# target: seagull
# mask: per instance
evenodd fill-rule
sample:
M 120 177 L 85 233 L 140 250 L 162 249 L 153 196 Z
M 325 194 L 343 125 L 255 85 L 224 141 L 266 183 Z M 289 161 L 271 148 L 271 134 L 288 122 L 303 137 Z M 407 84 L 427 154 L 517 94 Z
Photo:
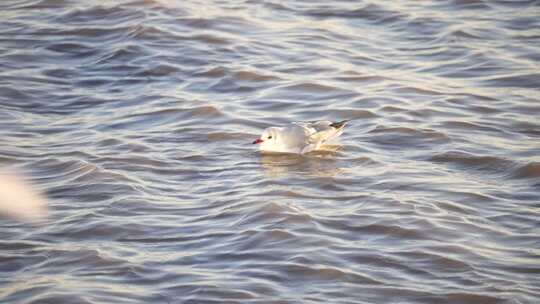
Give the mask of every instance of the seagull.
M 265 129 L 260 137 L 253 142 L 253 144 L 258 144 L 261 151 L 266 152 L 305 154 L 318 149 L 331 140 L 336 138 L 342 134 L 345 124 L 350 120 L 345 120 L 337 122 L 326 121 L 308 122 L 295 122 L 283 127 L 270 127 Z

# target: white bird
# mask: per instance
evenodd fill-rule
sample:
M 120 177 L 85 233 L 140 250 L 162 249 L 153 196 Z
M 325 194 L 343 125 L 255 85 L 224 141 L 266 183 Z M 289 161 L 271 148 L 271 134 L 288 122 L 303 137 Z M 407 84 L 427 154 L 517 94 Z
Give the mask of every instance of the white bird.
M 48 206 L 47 202 L 43 196 L 19 174 L 0 168 L 0 220 L 5 217 L 22 220 L 36 221 L 40 219 L 43 219 L 47 216 Z
M 266 152 L 292 153 L 303 154 L 317 150 L 329 141 L 335 139 L 343 133 L 344 127 L 349 120 L 339 121 L 341 122 L 322 121 L 303 123 L 293 123 L 289 125 L 281 127 L 270 127 L 264 130 L 260 138 L 256 139 L 252 144 L 258 144 L 261 151 Z

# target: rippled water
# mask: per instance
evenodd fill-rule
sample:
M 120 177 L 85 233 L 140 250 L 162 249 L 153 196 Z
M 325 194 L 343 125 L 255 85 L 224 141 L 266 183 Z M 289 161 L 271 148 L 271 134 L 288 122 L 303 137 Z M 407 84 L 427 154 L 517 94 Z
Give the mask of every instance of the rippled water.
M 0 218 L 0 303 L 534 303 L 540 303 L 540 3 L 536 1 L 317 1 L 113 1 L 5 0 L 0 3 L 0 164 L 26 173 L 50 200 L 51 214 L 46 221 L 34 224 Z M 266 126 L 314 119 L 353 119 L 335 150 L 307 155 L 260 155 L 250 143 Z

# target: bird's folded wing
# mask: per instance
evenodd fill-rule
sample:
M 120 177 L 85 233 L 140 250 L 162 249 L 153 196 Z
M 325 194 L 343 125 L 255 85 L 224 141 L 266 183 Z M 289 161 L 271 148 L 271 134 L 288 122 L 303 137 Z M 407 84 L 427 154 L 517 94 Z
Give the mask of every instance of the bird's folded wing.
M 310 129 L 316 132 L 322 131 L 327 129 L 331 127 L 332 122 L 330 121 L 311 121 L 305 122 L 298 121 L 292 123 L 303 128 Z
M 342 130 L 333 128 L 329 128 L 324 130 L 316 132 L 310 135 L 308 141 L 311 143 L 316 143 L 323 144 L 327 141 L 339 136 Z

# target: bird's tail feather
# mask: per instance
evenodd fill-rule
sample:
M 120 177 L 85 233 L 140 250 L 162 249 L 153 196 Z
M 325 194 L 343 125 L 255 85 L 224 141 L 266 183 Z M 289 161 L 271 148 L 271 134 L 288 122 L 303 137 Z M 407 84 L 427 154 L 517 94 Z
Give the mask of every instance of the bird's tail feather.
M 348 120 L 338 121 L 340 122 L 335 122 L 329 125 L 332 127 L 338 129 L 343 128 L 346 123 L 350 121 L 350 119 L 346 119 Z

